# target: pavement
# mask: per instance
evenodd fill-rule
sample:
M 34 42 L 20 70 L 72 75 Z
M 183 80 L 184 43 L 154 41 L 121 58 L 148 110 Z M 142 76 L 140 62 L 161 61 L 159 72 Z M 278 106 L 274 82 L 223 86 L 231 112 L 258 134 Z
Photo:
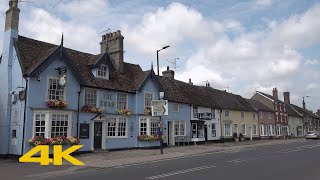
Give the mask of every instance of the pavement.
M 45 178 L 66 176 L 81 172 L 90 172 L 102 169 L 114 169 L 135 166 L 172 161 L 177 161 L 189 158 L 203 158 L 215 154 L 224 153 L 228 154 L 237 153 L 243 151 L 251 151 L 260 148 L 265 149 L 263 148 L 278 146 L 287 146 L 291 144 L 297 144 L 307 142 L 305 139 L 286 139 L 282 140 L 267 140 L 253 141 L 237 142 L 217 143 L 198 145 L 182 146 L 176 147 L 178 146 L 164 148 L 164 154 L 160 154 L 160 149 L 139 149 L 135 150 L 113 151 L 109 152 L 105 151 L 101 151 L 74 156 L 85 164 L 85 166 L 73 166 L 65 161 L 63 166 L 55 166 L 51 165 L 47 166 L 40 166 L 39 164 L 31 163 L 18 163 L 17 161 L 9 160 L 0 160 L 0 172 L 1 176 L 11 180 L 20 179 L 43 179 Z

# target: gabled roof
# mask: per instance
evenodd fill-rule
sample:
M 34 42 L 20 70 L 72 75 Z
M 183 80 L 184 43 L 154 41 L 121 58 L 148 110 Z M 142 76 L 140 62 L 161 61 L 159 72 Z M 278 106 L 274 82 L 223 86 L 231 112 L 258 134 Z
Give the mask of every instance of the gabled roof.
M 270 99 L 275 101 L 276 102 L 282 102 L 282 103 L 284 102 L 280 100 L 276 98 L 275 98 L 271 95 L 258 91 L 255 92 L 258 93 Z
M 123 74 L 116 71 L 110 73 L 109 80 L 101 78 L 96 78 L 92 73 L 91 67 L 102 61 L 110 61 L 110 57 L 105 54 L 101 54 L 95 55 L 67 48 L 63 48 L 63 59 L 69 64 L 76 75 L 79 76 L 81 86 L 89 87 L 107 89 L 120 91 L 127 92 L 134 92 L 140 89 L 149 72 L 143 71 L 139 65 L 127 63 L 124 62 L 123 66 L 124 70 Z M 36 40 L 21 36 L 19 36 L 15 46 L 17 51 L 21 67 L 23 71 L 24 76 L 30 76 L 30 73 L 36 70 L 40 66 L 46 63 L 52 58 L 59 49 L 60 46 Z
M 258 101 L 250 99 L 246 99 L 246 101 L 248 101 L 255 109 L 263 111 L 274 112 L 274 111 L 275 110 L 271 109 L 265 105 Z
M 307 109 L 305 109 L 296 105 L 292 104 L 291 103 L 292 108 L 293 108 L 300 114 L 304 116 L 307 116 L 315 118 L 320 118 L 317 116 Z
M 300 112 L 298 110 L 297 106 L 296 106 L 292 104 L 288 105 L 290 106 L 287 106 L 288 115 L 290 116 L 301 117 L 303 114 Z
M 223 109 L 237 110 L 246 111 L 255 111 L 249 103 L 245 99 L 240 96 L 229 93 L 209 87 L 199 86 L 177 80 L 173 80 L 164 77 L 160 77 L 160 82 L 164 92 L 165 92 L 164 98 L 171 101 L 183 103 L 191 104 L 195 106 L 207 107 Z

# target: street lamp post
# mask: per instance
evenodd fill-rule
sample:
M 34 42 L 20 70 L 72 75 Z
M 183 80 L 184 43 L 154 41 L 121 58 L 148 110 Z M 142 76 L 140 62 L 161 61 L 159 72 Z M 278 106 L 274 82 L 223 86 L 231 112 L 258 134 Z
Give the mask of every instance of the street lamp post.
M 163 144 L 162 133 L 161 128 L 162 130 L 162 120 L 161 116 L 159 116 L 159 120 L 160 120 L 158 128 L 159 128 L 158 130 L 158 134 L 160 142 L 160 153 L 163 154 Z M 162 47 L 161 49 L 156 51 L 157 53 L 157 74 L 159 77 L 159 53 L 160 51 L 165 49 L 169 47 L 171 47 L 167 45 L 167 46 Z M 159 98 L 158 98 L 160 101 L 160 94 L 159 92 Z
M 171 46 L 166 45 L 168 46 L 165 46 L 159 50 L 157 50 L 157 74 L 159 77 L 159 57 L 158 53 L 162 50 L 166 49 L 167 48 Z
M 304 98 L 307 98 L 311 96 L 303 96 L 303 102 L 302 100 L 303 109 L 306 109 L 306 105 L 305 104 Z M 305 129 L 303 130 L 306 130 L 308 126 L 309 122 L 307 122 L 306 121 L 306 117 L 304 116 L 303 115 L 304 120 L 302 121 L 306 122 L 305 124 Z M 308 118 L 309 117 L 307 117 L 307 118 Z M 309 120 L 310 120 L 310 119 L 309 118 Z

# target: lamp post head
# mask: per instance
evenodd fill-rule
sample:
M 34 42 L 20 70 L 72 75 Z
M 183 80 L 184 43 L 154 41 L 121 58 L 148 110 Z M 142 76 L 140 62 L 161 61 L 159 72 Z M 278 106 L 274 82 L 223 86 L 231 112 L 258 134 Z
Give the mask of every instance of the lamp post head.
M 171 46 L 168 45 L 166 46 L 165 46 L 161 49 L 165 49 Z

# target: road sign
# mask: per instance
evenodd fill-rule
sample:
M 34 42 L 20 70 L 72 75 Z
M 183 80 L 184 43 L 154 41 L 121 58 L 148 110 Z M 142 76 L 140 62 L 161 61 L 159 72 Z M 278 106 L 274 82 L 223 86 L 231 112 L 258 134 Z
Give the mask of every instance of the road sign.
M 168 115 L 168 101 L 166 100 L 153 100 L 152 103 L 152 116 L 159 116 Z

